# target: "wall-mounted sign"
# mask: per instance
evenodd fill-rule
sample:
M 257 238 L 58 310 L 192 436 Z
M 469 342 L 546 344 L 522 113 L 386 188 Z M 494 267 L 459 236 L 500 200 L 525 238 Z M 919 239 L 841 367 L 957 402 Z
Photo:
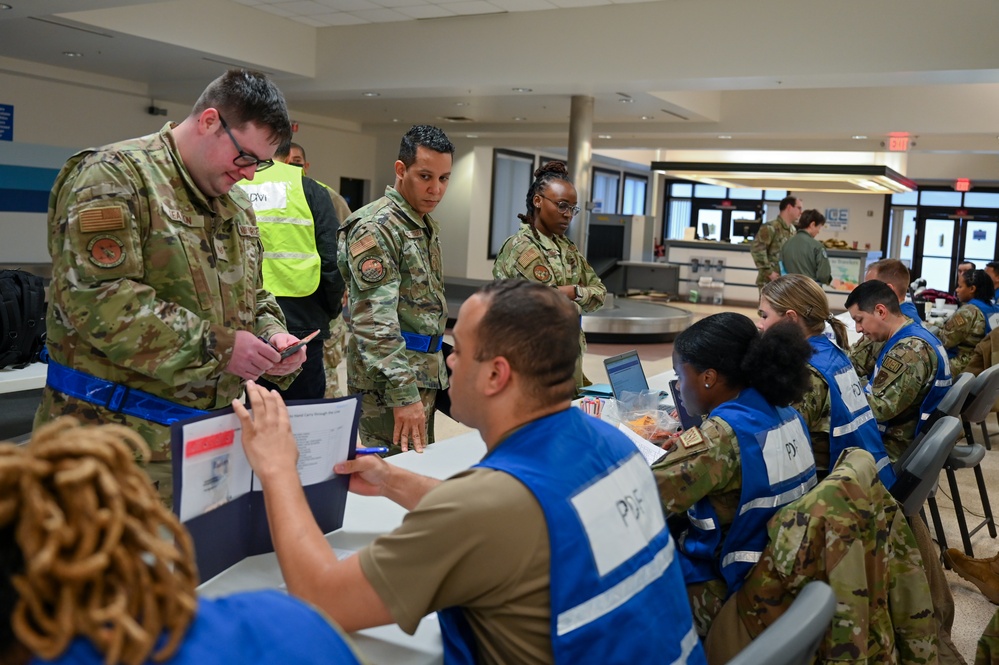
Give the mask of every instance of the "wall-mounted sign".
M 842 209 L 830 208 L 825 209 L 826 227 L 830 230 L 846 230 L 849 219 L 849 209 L 845 208 Z
M 0 104 L 0 140 L 13 141 L 13 119 L 14 109 L 13 105 L 8 105 Z

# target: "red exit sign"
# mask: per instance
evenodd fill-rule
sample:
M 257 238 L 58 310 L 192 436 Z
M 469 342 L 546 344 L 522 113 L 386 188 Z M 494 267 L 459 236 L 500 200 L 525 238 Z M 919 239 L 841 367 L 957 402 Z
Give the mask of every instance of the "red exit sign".
M 970 179 L 962 178 L 958 178 L 955 182 L 955 190 L 958 192 L 966 192 L 970 191 L 971 187 Z
M 890 135 L 888 138 L 888 150 L 892 152 L 906 152 L 909 147 L 909 135 Z

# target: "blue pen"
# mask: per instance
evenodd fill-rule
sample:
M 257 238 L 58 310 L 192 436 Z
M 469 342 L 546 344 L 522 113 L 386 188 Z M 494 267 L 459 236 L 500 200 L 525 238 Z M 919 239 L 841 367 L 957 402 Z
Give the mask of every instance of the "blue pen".
M 357 456 L 358 455 L 379 454 L 386 454 L 389 452 L 389 448 L 385 446 L 381 446 L 379 447 L 357 448 L 355 452 Z

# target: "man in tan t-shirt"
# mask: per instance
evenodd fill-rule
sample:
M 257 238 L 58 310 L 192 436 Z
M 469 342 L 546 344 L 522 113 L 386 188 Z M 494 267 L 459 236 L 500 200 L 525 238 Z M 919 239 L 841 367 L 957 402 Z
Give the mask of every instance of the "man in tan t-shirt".
M 649 662 L 633 651 L 652 648 L 668 662 L 704 662 L 685 598 L 668 590 L 682 587 L 682 579 L 657 497 L 654 479 L 645 461 L 636 464 L 634 447 L 610 427 L 570 406 L 578 341 L 578 320 L 574 307 L 554 290 L 522 279 L 491 283 L 464 303 L 454 330 L 455 348 L 450 356 L 452 415 L 480 432 L 488 451 L 483 464 L 442 481 L 406 471 L 371 454 L 335 465 L 336 473 L 351 473 L 350 491 L 386 497 L 410 510 L 401 526 L 352 557 L 338 561 L 311 514 L 296 471 L 297 450 L 280 396 L 249 384 L 252 416 L 236 401 L 245 451 L 262 485 L 273 541 L 289 592 L 316 605 L 348 631 L 395 622 L 412 634 L 424 616 L 438 611 L 449 657 L 449 621 L 465 622 L 473 637 L 467 643 L 479 663 L 547 663 L 575 660 L 581 647 L 604 663 Z M 581 567 L 580 579 L 589 581 L 594 552 L 616 550 L 621 556 L 599 571 L 612 584 L 587 591 L 587 581 L 551 587 L 550 547 L 573 542 L 560 527 L 551 544 L 545 514 L 557 502 L 561 511 L 594 486 L 622 488 L 620 469 L 629 469 L 628 486 L 635 512 L 579 509 L 586 533 L 571 564 Z M 551 455 L 541 449 L 572 436 L 559 478 L 578 472 L 574 458 L 610 460 L 603 475 L 554 499 L 534 484 L 538 475 L 548 484 Z M 599 606 L 603 596 L 619 598 L 623 587 L 630 589 L 622 602 L 581 618 L 577 608 Z M 502 467 L 504 459 L 535 467 L 525 479 Z M 585 602 L 560 603 L 567 587 L 584 587 Z M 619 546 L 637 534 L 626 525 L 642 522 L 638 544 Z M 599 621 L 613 622 L 613 631 Z M 545 319 L 543 332 L 535 324 Z

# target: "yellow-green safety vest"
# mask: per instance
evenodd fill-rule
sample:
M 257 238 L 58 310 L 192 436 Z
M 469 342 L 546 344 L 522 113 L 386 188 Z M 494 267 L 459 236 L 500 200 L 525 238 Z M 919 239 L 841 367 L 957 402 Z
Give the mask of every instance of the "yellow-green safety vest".
M 277 162 L 271 168 L 257 173 L 252 181 L 244 180 L 237 183 L 247 192 L 254 209 L 263 247 L 263 286 L 277 297 L 305 297 L 315 292 L 319 284 L 321 273 L 321 261 L 316 244 L 314 219 L 305 196 L 301 168 Z

